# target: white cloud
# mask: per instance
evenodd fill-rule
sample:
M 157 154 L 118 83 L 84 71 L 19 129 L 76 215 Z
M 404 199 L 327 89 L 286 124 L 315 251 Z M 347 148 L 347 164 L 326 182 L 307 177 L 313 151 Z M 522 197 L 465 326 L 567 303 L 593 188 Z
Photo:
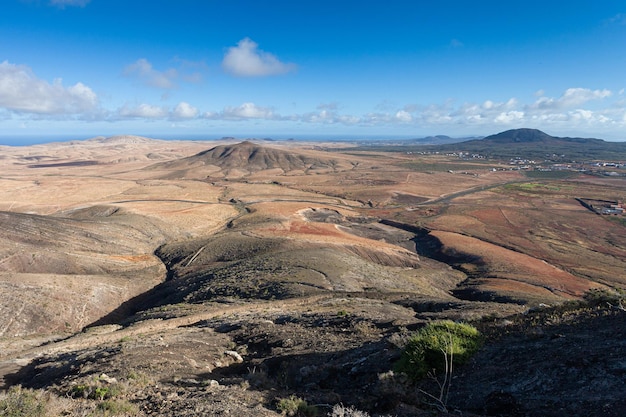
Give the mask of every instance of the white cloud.
M 530 103 L 521 103 L 515 98 L 500 102 L 487 99 L 479 103 L 469 102 L 457 105 L 449 101 L 444 104 L 418 105 L 406 105 L 400 110 L 389 109 L 383 112 L 366 114 L 358 119 L 358 124 L 368 126 L 381 126 L 399 124 L 424 128 L 448 129 L 453 131 L 470 128 L 488 132 L 505 127 L 512 128 L 528 126 L 535 126 L 562 132 L 574 129 L 593 132 L 593 129 L 615 129 L 617 125 L 626 128 L 624 117 L 626 110 L 626 100 L 620 100 L 621 96 L 612 94 L 611 90 L 601 89 L 569 88 L 558 98 L 543 97 L 544 92 L 537 92 L 538 99 Z M 333 120 L 337 120 L 340 115 L 334 114 Z M 618 100 L 608 101 L 614 95 Z M 319 121 L 310 119 L 311 122 Z
M 441 123 L 448 123 L 455 121 L 460 124 L 466 123 L 471 124 L 483 124 L 496 121 L 500 123 L 515 116 L 515 111 L 518 105 L 517 99 L 512 98 L 505 102 L 495 102 L 491 100 L 485 100 L 482 104 L 472 103 L 465 103 L 455 110 L 449 107 L 433 108 L 436 112 L 435 114 Z M 428 115 L 428 122 L 432 119 L 432 115 Z M 433 113 L 431 110 L 429 113 Z
M 576 120 L 589 121 L 594 119 L 595 117 L 594 112 L 589 110 L 578 109 L 572 112 L 571 111 L 571 115 L 572 119 Z
M 318 106 L 319 112 L 311 112 L 300 115 L 293 116 L 288 120 L 295 120 L 307 123 L 336 124 L 353 125 L 361 122 L 360 118 L 350 115 L 342 115 L 337 113 L 337 111 L 331 108 L 327 108 Z
M 398 121 L 405 122 L 411 122 L 412 120 L 412 115 L 408 112 L 404 110 L 401 110 L 396 113 L 395 117 Z
M 179 119 L 189 119 L 193 118 L 197 116 L 199 112 L 197 108 L 193 106 L 186 102 L 180 102 L 174 109 L 172 113 L 172 118 Z
M 275 114 L 271 108 L 259 106 L 251 102 L 246 102 L 239 106 L 235 107 L 227 106 L 220 112 L 206 112 L 201 116 L 206 119 L 221 120 L 235 120 L 258 119 L 264 119 L 271 120 L 280 119 L 281 117 Z
M 523 111 L 510 111 L 508 112 L 502 112 L 493 120 L 497 123 L 509 124 L 515 122 L 523 121 L 525 114 Z
M 306 123 L 323 124 L 341 124 L 349 126 L 366 123 L 367 115 L 362 118 L 356 116 L 343 114 L 339 113 L 340 104 L 334 102 L 317 105 L 317 112 L 309 112 L 304 114 L 281 117 L 281 120 L 292 120 Z
M 341 124 L 347 126 L 374 127 L 401 126 L 423 129 L 433 128 L 473 134 L 481 132 L 489 133 L 501 128 L 513 128 L 529 126 L 550 129 L 554 132 L 579 129 L 593 132 L 594 128 L 605 129 L 621 126 L 625 127 L 626 101 L 613 100 L 603 108 L 597 109 L 581 106 L 591 101 L 605 101 L 613 94 L 608 90 L 598 90 L 571 88 L 564 91 L 560 98 L 551 100 L 558 102 L 541 108 L 534 103 L 521 103 L 516 97 L 500 102 L 488 99 L 477 103 L 470 102 L 456 105 L 451 100 L 441 104 L 431 104 L 426 106 L 415 104 L 408 104 L 401 107 L 387 105 L 383 108 L 377 107 L 378 111 L 357 116 L 340 113 L 339 106 L 323 104 L 317 107 L 317 111 L 287 116 L 279 116 L 273 113 L 273 120 L 288 121 L 310 124 L 322 124 L 326 125 Z M 222 116 L 214 114 L 214 118 Z
M 270 108 L 262 107 L 258 106 L 251 102 L 247 102 L 237 107 L 226 107 L 222 113 L 222 117 L 226 119 L 269 119 L 273 118 L 273 113 Z
M 216 112 L 204 112 L 201 117 L 205 119 L 238 121 L 241 120 L 269 120 L 287 122 L 297 122 L 317 124 L 334 124 L 355 125 L 364 121 L 357 116 L 339 114 L 334 108 L 336 107 L 334 104 L 318 106 L 318 111 L 301 114 L 293 114 L 285 116 L 276 113 L 272 108 L 259 106 L 251 102 L 246 102 L 239 106 L 235 107 L 227 106 L 222 111 Z
M 295 64 L 281 62 L 274 55 L 258 49 L 258 45 L 249 38 L 245 38 L 238 42 L 237 46 L 229 48 L 224 57 L 222 64 L 223 69 L 227 72 L 233 75 L 247 77 L 277 75 L 286 73 L 295 70 Z
M 432 104 L 428 106 L 424 107 L 417 107 L 416 112 L 420 123 L 426 125 L 440 125 L 444 124 L 451 123 L 453 119 L 452 112 L 453 110 L 452 103 L 449 102 L 443 105 Z
M 67 6 L 74 6 L 85 7 L 92 0 L 50 0 L 50 5 L 52 5 L 60 8 L 64 8 Z
M 167 116 L 168 112 L 166 108 L 143 103 L 135 107 L 131 107 L 125 106 L 119 109 L 118 113 L 120 117 L 125 118 L 137 118 L 156 119 L 163 118 Z
M 135 77 L 146 85 L 153 87 L 165 89 L 171 89 L 176 87 L 175 79 L 178 77 L 178 71 L 175 69 L 169 69 L 165 71 L 159 71 L 154 69 L 152 65 L 147 59 L 141 58 L 126 67 L 123 72 L 124 76 Z
M 343 124 L 348 125 L 354 125 L 359 123 L 360 122 L 360 118 L 350 115 L 337 115 L 336 117 L 336 121 Z
M 337 123 L 337 113 L 331 110 L 324 109 L 317 112 L 313 112 L 304 114 L 300 119 L 303 121 L 311 123 Z
M 117 110 L 114 116 L 110 117 L 109 120 L 112 121 L 123 119 L 137 119 L 160 120 L 170 119 L 175 121 L 184 120 L 188 120 L 196 118 L 199 114 L 199 110 L 197 108 L 186 102 L 179 102 L 172 110 L 165 106 L 160 106 L 144 103 L 135 106 L 131 106 L 127 104 Z
M 626 128 L 626 100 L 617 100 L 607 101 L 611 94 L 610 90 L 596 90 L 577 88 L 569 88 L 557 100 L 542 96 L 534 102 L 520 103 L 515 97 L 501 102 L 488 99 L 474 103 L 470 102 L 457 105 L 452 101 L 424 106 L 416 104 L 410 104 L 385 108 L 378 111 L 360 115 L 342 114 L 340 106 L 332 102 L 319 105 L 315 111 L 305 113 L 281 115 L 272 108 L 260 106 L 252 102 L 246 102 L 238 106 L 226 106 L 221 111 L 200 113 L 197 108 L 183 101 L 170 110 L 164 108 L 146 105 L 142 105 L 135 108 L 126 108 L 119 112 L 120 116 L 153 119 L 160 118 L 174 120 L 206 119 L 237 122 L 253 120 L 259 123 L 266 121 L 286 123 L 317 125 L 336 125 L 380 128 L 397 126 L 407 128 L 445 130 L 449 132 L 464 132 L 468 134 L 489 133 L 502 129 L 530 126 L 548 130 L 553 133 L 590 132 L 590 136 L 598 135 L 602 131 L 614 130 L 622 127 Z M 599 109 L 583 105 L 591 101 L 609 104 Z M 544 100 L 554 100 L 543 107 L 536 104 Z
M 546 110 L 551 110 L 569 108 L 579 106 L 591 100 L 599 100 L 607 98 L 611 96 L 612 92 L 606 89 L 600 90 L 593 90 L 585 88 L 569 88 L 557 99 L 543 96 L 537 99 L 531 107 L 535 109 Z
M 583 104 L 588 101 L 593 100 L 603 99 L 611 96 L 612 94 L 610 90 L 593 90 L 582 88 L 571 88 L 566 90 L 560 99 L 564 106 L 570 107 L 571 106 L 575 106 Z
M 64 87 L 61 79 L 57 79 L 51 84 L 44 80 L 37 78 L 29 67 L 21 65 L 15 65 L 5 61 L 0 64 L 0 107 L 19 113 L 33 113 L 43 115 L 59 115 L 76 114 L 95 110 L 98 106 L 98 97 L 89 87 L 79 82 L 72 86 Z
M 373 113 L 368 113 L 363 116 L 359 121 L 359 123 L 369 126 L 384 125 L 389 123 L 394 118 L 390 114 L 377 112 L 371 112 Z

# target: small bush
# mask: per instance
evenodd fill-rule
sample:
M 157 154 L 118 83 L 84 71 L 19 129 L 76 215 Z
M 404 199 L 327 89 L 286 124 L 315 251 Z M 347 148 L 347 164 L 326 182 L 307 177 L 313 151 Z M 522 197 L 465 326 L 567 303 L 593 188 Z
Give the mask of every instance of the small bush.
M 595 307 L 599 306 L 604 307 L 610 306 L 613 307 L 619 306 L 623 307 L 622 303 L 626 301 L 626 293 L 622 290 L 614 289 L 616 290 L 600 289 L 591 289 L 584 295 L 584 299 L 590 306 Z
M 126 377 L 127 381 L 127 385 L 131 386 L 134 388 L 143 388 L 154 384 L 154 382 L 148 375 L 144 373 L 139 371 L 132 370 L 128 372 Z
M 328 414 L 328 417 L 371 417 L 368 413 L 358 410 L 353 407 L 346 407 L 341 404 L 336 404 L 333 408 L 330 414 Z
M 133 416 L 137 415 L 139 411 L 137 406 L 127 401 L 123 400 L 106 400 L 99 403 L 96 409 L 101 412 L 102 415 L 107 416 Z
M 100 401 L 117 397 L 124 393 L 124 389 L 119 383 L 103 385 L 100 381 L 96 380 L 94 384 L 81 384 L 72 386 L 68 391 L 68 395 L 73 398 L 80 398 L 100 400 Z
M 471 325 L 444 320 L 430 323 L 409 338 L 400 359 L 397 363 L 395 369 L 399 372 L 405 373 L 411 380 L 416 381 L 428 375 L 432 371 L 438 372 L 446 371 L 446 363 L 463 364 L 481 347 L 481 336 L 478 330 Z
M 45 416 L 45 399 L 41 398 L 41 394 L 29 389 L 25 389 L 20 386 L 15 386 L 10 388 L 8 392 L 0 397 L 0 416 L 7 417 L 41 417 Z
M 277 408 L 282 414 L 287 416 L 306 417 L 313 417 L 317 416 L 317 408 L 314 406 L 309 406 L 306 401 L 298 397 L 292 395 L 287 398 L 283 398 L 278 401 Z

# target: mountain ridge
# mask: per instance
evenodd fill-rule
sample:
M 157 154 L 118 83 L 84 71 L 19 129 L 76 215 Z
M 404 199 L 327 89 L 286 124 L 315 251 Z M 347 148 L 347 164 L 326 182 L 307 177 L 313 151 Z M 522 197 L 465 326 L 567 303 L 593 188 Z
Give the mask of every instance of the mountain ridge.
M 467 152 L 482 155 L 489 158 L 500 159 L 522 158 L 539 160 L 552 159 L 555 154 L 560 162 L 565 162 L 603 160 L 626 160 L 626 142 L 612 142 L 594 138 L 564 137 L 552 136 L 538 129 L 522 128 L 508 130 L 479 139 L 475 139 L 457 143 L 434 146 L 428 146 L 427 150 L 442 152 Z
M 501 143 L 520 143 L 539 142 L 548 143 L 552 141 L 559 141 L 581 143 L 594 143 L 607 142 L 601 139 L 593 138 L 565 137 L 559 137 L 550 135 L 538 129 L 524 128 L 520 128 L 518 129 L 512 129 L 488 136 L 479 140 L 483 141 Z

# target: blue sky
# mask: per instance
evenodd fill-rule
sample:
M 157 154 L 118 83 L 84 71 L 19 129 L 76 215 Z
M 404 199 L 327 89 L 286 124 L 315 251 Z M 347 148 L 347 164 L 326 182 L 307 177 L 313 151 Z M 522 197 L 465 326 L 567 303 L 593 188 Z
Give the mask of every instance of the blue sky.
M 3 0 L 0 12 L 0 137 L 54 136 L 81 137 L 120 134 L 139 134 L 157 137 L 223 136 L 284 137 L 419 137 L 437 134 L 456 136 L 486 135 L 518 127 L 538 128 L 551 134 L 626 140 L 626 3 L 619 1 L 422 1 L 412 0 L 362 1 L 227 0 Z

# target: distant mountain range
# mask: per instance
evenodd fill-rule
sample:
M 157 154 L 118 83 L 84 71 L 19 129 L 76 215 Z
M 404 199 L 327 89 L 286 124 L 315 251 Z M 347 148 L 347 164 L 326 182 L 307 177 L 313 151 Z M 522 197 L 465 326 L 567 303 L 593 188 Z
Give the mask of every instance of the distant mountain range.
M 536 143 L 538 142 L 550 144 L 557 143 L 566 143 L 597 144 L 608 143 L 601 139 L 587 138 L 555 137 L 547 134 L 541 130 L 525 128 L 509 130 L 483 138 L 482 141 L 498 143 Z
M 439 145 L 457 143 L 470 140 L 477 139 L 476 137 L 454 138 L 444 135 L 437 135 L 431 136 L 410 140 L 409 142 L 417 144 L 428 145 Z
M 513 158 L 530 159 L 538 161 L 574 162 L 589 161 L 626 161 L 626 142 L 611 142 L 595 138 L 563 137 L 552 136 L 540 130 L 527 128 L 521 128 L 506 131 L 480 138 L 453 138 L 443 135 L 431 136 L 423 138 L 398 141 L 360 142 L 357 149 L 366 150 L 409 152 L 432 152 L 453 153 L 466 152 L 472 154 L 478 154 L 488 158 L 504 160 Z

